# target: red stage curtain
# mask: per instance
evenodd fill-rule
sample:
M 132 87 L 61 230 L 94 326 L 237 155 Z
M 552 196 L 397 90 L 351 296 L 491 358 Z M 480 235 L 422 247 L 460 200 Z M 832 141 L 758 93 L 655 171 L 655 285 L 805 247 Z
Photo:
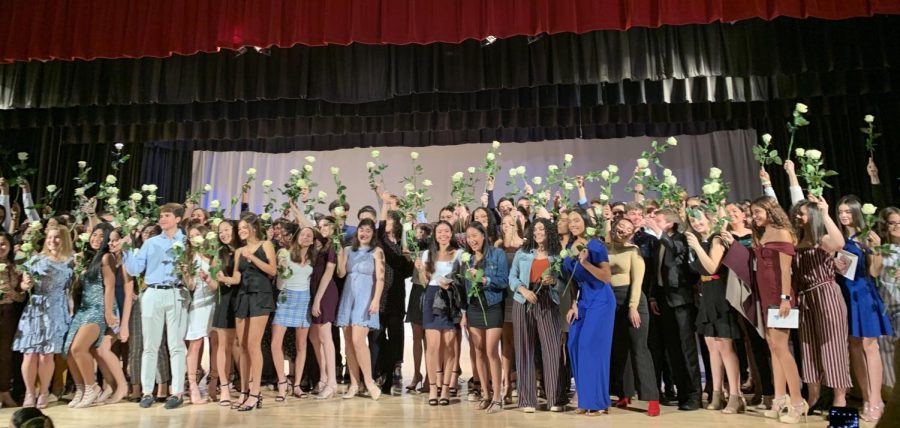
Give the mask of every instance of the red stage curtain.
M 0 63 L 30 60 L 156 57 L 231 49 L 243 46 L 280 46 L 364 43 L 371 44 L 424 44 L 438 42 L 456 43 L 469 39 L 482 39 L 489 35 L 502 38 L 518 35 L 553 34 L 566 32 L 583 33 L 596 30 L 708 23 L 716 21 L 730 22 L 752 18 L 772 19 L 778 17 L 841 19 L 878 14 L 900 14 L 900 2 L 893 0 L 567 0 L 134 0 L 120 1 L 98 0 L 8 0 L 0 3 Z

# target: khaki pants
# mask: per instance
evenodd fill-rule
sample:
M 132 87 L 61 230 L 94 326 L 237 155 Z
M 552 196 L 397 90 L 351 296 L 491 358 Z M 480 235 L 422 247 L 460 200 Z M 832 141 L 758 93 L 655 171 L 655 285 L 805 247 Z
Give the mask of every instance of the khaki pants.
M 186 349 L 184 341 L 186 333 L 190 300 L 188 291 L 184 288 L 170 289 L 161 289 L 147 288 L 142 294 L 140 298 L 143 341 L 143 352 L 141 358 L 141 377 L 142 393 L 148 395 L 153 393 L 155 382 L 157 363 L 163 332 L 165 327 L 172 376 L 171 389 L 172 396 L 183 394 L 186 365 Z

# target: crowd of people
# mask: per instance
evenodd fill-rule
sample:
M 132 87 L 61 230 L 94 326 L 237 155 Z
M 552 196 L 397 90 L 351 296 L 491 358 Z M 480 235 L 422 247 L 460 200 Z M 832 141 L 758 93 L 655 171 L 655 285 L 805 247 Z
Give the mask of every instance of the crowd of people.
M 791 161 L 785 161 L 792 206 L 786 211 L 777 200 L 765 169 L 760 175 L 766 196 L 709 207 L 705 197 L 682 195 L 676 205 L 645 198 L 639 185 L 633 201 L 587 200 L 583 177 L 573 177 L 579 199 L 569 207 L 561 197 L 541 207 L 524 194 L 496 199 L 491 176 L 479 205 L 449 203 L 431 223 L 422 215 L 402 214 L 400 197 L 374 184 L 375 205 L 359 208 L 353 227 L 348 203 L 334 200 L 326 213 L 314 213 L 305 191 L 284 211 L 251 212 L 244 202 L 239 218 L 224 219 L 219 208 L 170 201 L 130 230 L 92 199 L 82 207 L 83 221 L 73 211 L 44 216 L 33 205 L 27 183 L 21 182 L 22 210 L 15 208 L 6 182 L 0 182 L 0 318 L 0 403 L 19 406 L 9 391 L 16 377 L 25 383 L 24 407 L 46 408 L 54 398 L 71 393 L 70 408 L 79 409 L 129 399 L 147 408 L 162 400 L 166 409 L 209 402 L 243 412 L 263 407 L 263 387 L 274 384 L 275 401 L 367 397 L 377 401 L 382 394 L 427 393 L 427 406 L 447 406 L 461 395 L 478 411 L 492 414 L 515 406 L 528 414 L 540 409 L 596 416 L 631 406 L 633 397 L 646 402 L 647 416 L 659 416 L 661 405 L 739 414 L 751 406 L 784 423 L 798 423 L 813 412 L 848 406 L 848 393 L 855 384 L 862 398 L 861 418 L 876 422 L 883 413 L 882 385 L 894 385 L 892 363 L 900 310 L 900 208 L 881 208 L 873 229 L 858 197 L 846 196 L 833 203 L 812 195 L 804 196 Z M 468 340 L 472 372 L 464 389 L 461 384 L 461 341 Z M 404 361 L 404 323 L 411 323 L 414 361 Z M 404 386 L 400 370 L 411 364 L 414 377 Z M 880 195 L 874 164 L 870 164 L 874 194 Z M 22 358 L 21 373 L 13 373 L 15 358 Z M 30 248 L 35 234 L 42 237 L 36 248 Z M 200 365 L 208 352 L 208 372 Z

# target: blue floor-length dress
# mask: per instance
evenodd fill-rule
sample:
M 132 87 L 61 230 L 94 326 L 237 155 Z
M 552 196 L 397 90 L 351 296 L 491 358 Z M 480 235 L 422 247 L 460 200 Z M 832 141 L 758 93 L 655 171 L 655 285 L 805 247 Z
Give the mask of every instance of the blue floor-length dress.
M 609 284 L 596 278 L 579 263 L 577 251 L 570 247 L 569 251 L 574 252 L 574 256 L 566 258 L 563 262 L 563 270 L 566 281 L 574 270 L 571 286 L 578 285 L 579 295 L 577 303 L 579 318 L 570 324 L 567 344 L 576 386 L 579 408 L 587 410 L 605 410 L 611 406 L 609 391 L 610 361 L 616 305 L 615 294 Z M 593 239 L 587 245 L 589 261 L 595 265 L 608 261 L 608 251 L 603 243 Z

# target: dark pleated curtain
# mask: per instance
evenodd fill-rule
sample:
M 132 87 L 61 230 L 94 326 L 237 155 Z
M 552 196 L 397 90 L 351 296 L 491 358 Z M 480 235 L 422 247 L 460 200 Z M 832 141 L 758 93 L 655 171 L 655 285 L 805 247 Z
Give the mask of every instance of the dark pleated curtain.
M 142 150 L 143 161 L 140 168 L 140 182 L 145 183 L 155 183 L 158 187 L 158 194 L 161 198 L 161 202 L 182 202 L 191 185 L 192 157 L 192 151 L 172 142 L 148 142 L 143 145 Z

